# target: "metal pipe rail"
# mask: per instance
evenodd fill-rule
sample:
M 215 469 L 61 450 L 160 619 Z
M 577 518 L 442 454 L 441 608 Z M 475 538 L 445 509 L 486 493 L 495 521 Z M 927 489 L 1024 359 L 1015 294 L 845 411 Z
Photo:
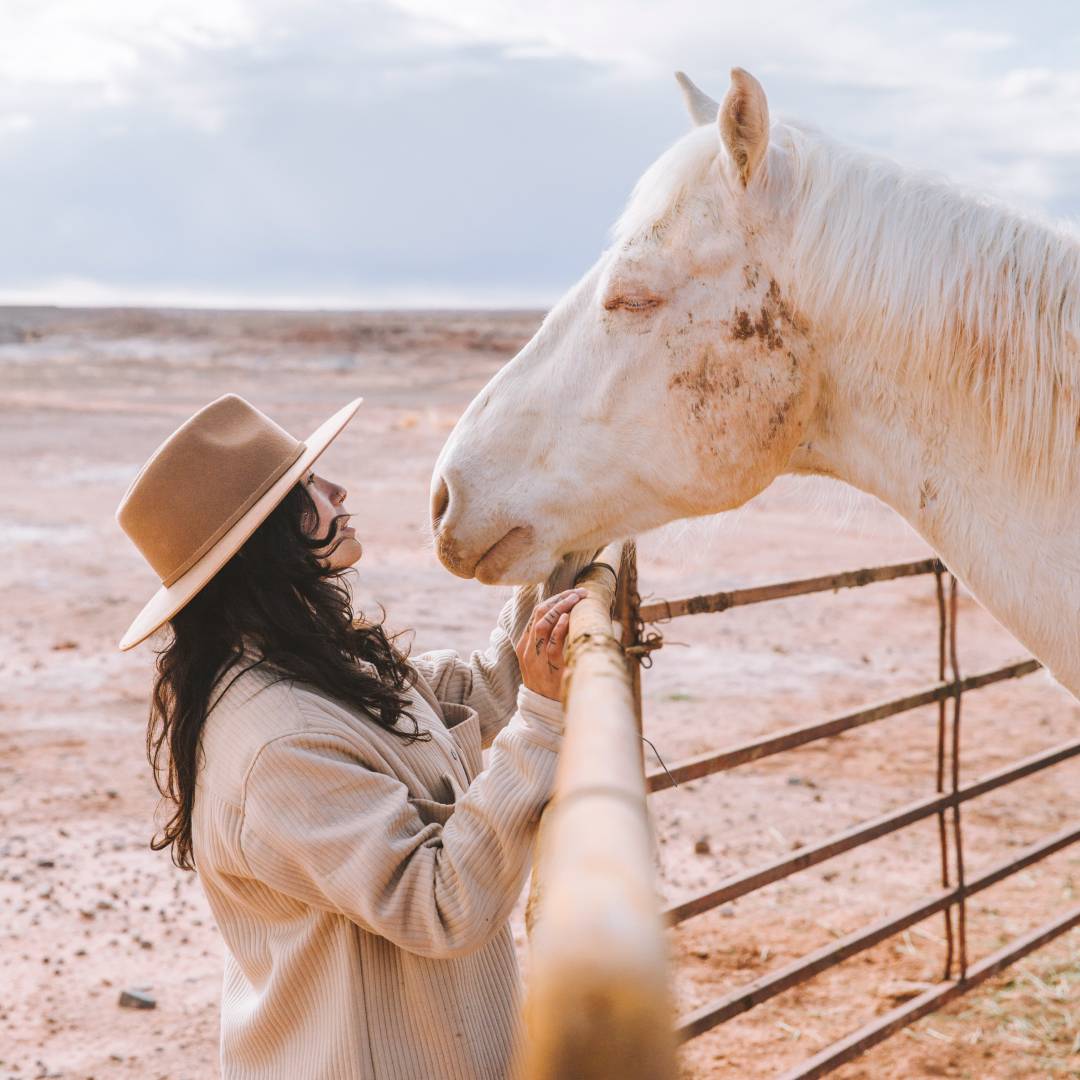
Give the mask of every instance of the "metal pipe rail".
M 953 683 L 939 683 L 900 698 L 889 700 L 830 720 L 808 724 L 739 744 L 720 751 L 705 753 L 676 763 L 667 770 L 655 770 L 647 774 L 646 782 L 649 793 L 667 789 L 679 783 L 700 778 L 789 750 L 921 707 L 955 697 L 957 690 Z M 1026 659 L 968 677 L 960 681 L 960 692 L 977 689 L 1000 681 L 1022 677 L 1039 669 L 1042 665 L 1035 659 Z
M 753 871 L 730 878 L 717 888 L 695 896 L 667 908 L 665 915 L 669 923 L 673 925 L 835 857 L 965 802 L 1074 757 L 1080 755 L 1080 739 L 1037 754 L 989 775 L 977 782 L 955 792 L 930 796 L 860 824 L 816 844 L 801 848 L 798 852 Z
M 686 1041 L 728 1020 L 834 966 L 870 948 L 958 902 L 961 890 L 955 888 L 918 902 L 893 916 L 841 938 L 836 942 L 805 956 L 697 1009 L 680 1019 L 676 1034 L 681 1041 Z M 1080 826 L 1074 824 L 1048 839 L 1029 847 L 1016 858 L 1004 861 L 965 885 L 964 895 L 969 896 L 986 889 L 1080 840 Z
M 1046 923 L 971 966 L 963 977 L 953 980 L 945 980 L 907 1003 L 872 1021 L 780 1076 L 776 1080 L 814 1080 L 829 1073 L 902 1028 L 940 1008 L 1064 933 L 1080 925 L 1080 906 L 1075 906 L 1059 918 Z
M 966 786 L 960 786 L 960 703 L 965 693 L 1040 670 L 1039 661 L 1028 658 L 965 677 L 960 675 L 956 642 L 956 581 L 936 558 L 738 589 L 670 601 L 640 602 L 632 550 L 624 564 L 624 595 L 620 618 L 626 655 L 646 667 L 663 640 L 657 632 L 645 633 L 645 626 L 685 615 L 720 612 L 749 605 L 928 574 L 935 575 L 938 616 L 938 682 L 911 693 L 839 716 L 794 727 L 683 760 L 648 774 L 645 782 L 650 793 L 721 772 L 928 705 L 938 706 L 936 791 L 766 865 L 731 877 L 709 890 L 671 905 L 664 914 L 670 926 L 930 817 L 938 817 L 942 891 L 707 1003 L 680 1020 L 677 1035 L 683 1043 L 828 969 L 937 913 L 945 917 L 946 949 L 944 981 L 918 997 L 857 1030 L 786 1073 L 779 1080 L 806 1080 L 824 1075 L 899 1029 L 946 1003 L 1073 926 L 1080 925 L 1080 907 L 1072 910 L 974 964 L 967 964 L 966 898 L 1079 841 L 1080 826 L 1070 826 L 971 880 L 965 879 L 961 806 L 975 798 L 1080 755 L 1080 740 L 1065 743 L 1004 767 Z M 955 963 L 959 977 L 951 977 Z
M 644 623 L 663 622 L 682 615 L 722 612 L 734 607 L 846 588 L 861 587 L 872 583 L 943 572 L 944 566 L 936 557 L 912 562 L 867 568 L 830 575 L 760 586 L 755 586 L 670 601 L 655 601 L 640 607 L 639 616 Z
M 554 796 L 542 819 L 531 909 L 533 917 L 524 1073 L 527 1080 L 597 1080 L 615 1076 L 623 1080 L 673 1080 L 676 1074 L 672 1008 L 668 991 L 666 942 L 655 891 L 653 840 L 647 812 L 641 749 L 630 670 L 611 622 L 621 548 L 612 546 L 586 570 L 577 583 L 589 594 L 571 612 L 564 691 L 566 725 Z

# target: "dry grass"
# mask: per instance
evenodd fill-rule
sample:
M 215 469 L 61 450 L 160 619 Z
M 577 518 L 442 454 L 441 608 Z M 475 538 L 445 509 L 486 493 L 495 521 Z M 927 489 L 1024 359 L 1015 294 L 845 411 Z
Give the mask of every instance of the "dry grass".
M 946 1066 L 939 1074 L 975 1077 L 1080 1077 L 1080 935 L 1074 932 L 1023 961 L 970 997 L 906 1030 L 906 1037 L 929 1049 L 929 1045 L 981 1048 L 988 1067 L 985 1072 L 975 1073 L 968 1067 L 954 1072 Z M 970 1062 L 970 1051 L 963 1057 Z

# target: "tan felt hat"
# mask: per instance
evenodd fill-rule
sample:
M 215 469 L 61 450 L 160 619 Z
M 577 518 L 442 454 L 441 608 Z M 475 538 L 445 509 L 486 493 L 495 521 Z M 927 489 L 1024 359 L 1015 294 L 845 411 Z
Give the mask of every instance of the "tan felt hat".
M 234 555 L 344 427 L 363 401 L 359 397 L 330 417 L 304 442 L 298 441 L 243 398 L 230 393 L 207 405 L 172 434 L 153 454 L 129 486 L 117 511 L 117 521 L 161 580 L 161 587 L 144 607 L 119 642 L 119 649 L 128 650 L 143 641 L 185 606 Z

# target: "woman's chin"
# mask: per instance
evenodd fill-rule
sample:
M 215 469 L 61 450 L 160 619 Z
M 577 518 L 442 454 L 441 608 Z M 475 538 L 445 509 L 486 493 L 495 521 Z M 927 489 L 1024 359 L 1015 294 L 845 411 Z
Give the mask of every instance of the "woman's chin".
M 362 558 L 363 550 L 361 542 L 354 537 L 347 539 L 345 545 L 342 546 L 346 548 L 345 554 L 347 559 L 347 565 L 351 566 L 356 564 Z
M 336 546 L 331 557 L 331 565 L 334 569 L 343 570 L 355 565 L 361 559 L 363 552 L 362 544 L 356 537 L 346 536 Z

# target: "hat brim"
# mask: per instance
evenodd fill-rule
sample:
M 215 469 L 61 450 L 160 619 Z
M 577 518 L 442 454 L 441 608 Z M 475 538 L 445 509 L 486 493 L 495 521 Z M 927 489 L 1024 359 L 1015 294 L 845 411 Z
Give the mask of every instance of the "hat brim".
M 170 586 L 162 586 L 138 614 L 118 643 L 119 650 L 125 651 L 137 646 L 181 610 L 237 552 L 353 417 L 364 399 L 356 398 L 321 425 L 304 441 L 305 449 L 296 461 L 242 516 L 201 559 Z

